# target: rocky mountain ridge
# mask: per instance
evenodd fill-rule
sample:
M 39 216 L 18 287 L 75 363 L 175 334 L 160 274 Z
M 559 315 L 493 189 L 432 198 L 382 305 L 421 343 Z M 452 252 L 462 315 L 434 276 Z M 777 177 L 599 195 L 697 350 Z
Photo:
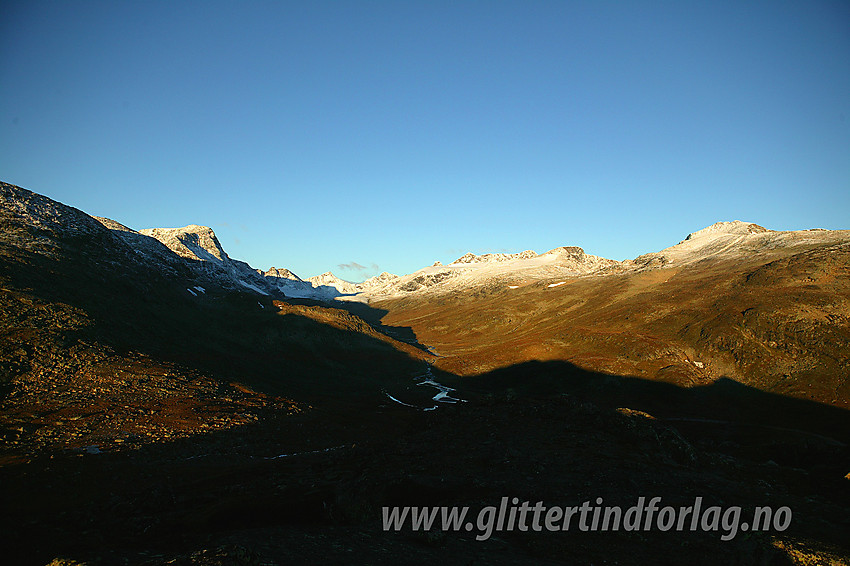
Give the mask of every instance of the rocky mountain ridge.
M 296 281 L 302 281 L 302 279 L 286 268 L 280 269 L 272 267 L 267 271 L 262 274 L 267 277 L 275 277 L 293 280 Z
M 527 250 L 522 252 L 510 254 L 511 253 L 489 253 L 477 255 L 470 252 L 453 261 L 452 264 L 467 264 L 471 263 L 496 262 L 508 261 L 518 259 L 528 259 L 539 255 L 532 250 Z
M 580 246 L 563 246 L 538 254 L 532 250 L 515 253 L 466 253 L 447 266 L 438 262 L 409 274 L 400 276 L 384 272 L 361 283 L 353 283 L 340 278 L 329 271 L 306 279 L 301 278 L 288 269 L 271 267 L 266 273 L 229 256 L 211 228 L 192 224 L 181 228 L 153 228 L 136 231 L 110 219 L 89 216 L 83 212 L 21 188 L 4 183 L 3 204 L 9 212 L 21 215 L 34 225 L 63 233 L 73 230 L 89 234 L 105 228 L 117 243 L 128 248 L 138 260 L 148 264 L 148 268 L 175 276 L 182 272 L 187 288 L 212 286 L 264 295 L 327 301 L 339 300 L 364 302 L 421 293 L 440 294 L 453 292 L 463 288 L 489 285 L 520 286 L 539 281 L 619 274 L 684 266 L 712 257 L 733 257 L 786 246 L 797 246 L 812 242 L 839 243 L 850 240 L 850 231 L 815 230 L 797 231 L 773 231 L 754 223 L 741 221 L 719 222 L 689 234 L 679 243 L 658 252 L 647 253 L 632 260 L 617 261 L 585 253 Z
M 573 246 L 558 247 L 539 255 L 530 250 L 514 254 L 480 254 L 467 253 L 447 266 L 439 262 L 410 274 L 386 281 L 380 285 L 358 287 L 356 295 L 340 297 L 341 300 L 357 300 L 367 302 L 424 293 L 439 295 L 473 287 L 499 286 L 512 288 L 540 281 L 548 281 L 557 284 L 577 278 L 615 275 L 681 267 L 695 264 L 708 259 L 746 257 L 781 248 L 793 249 L 811 244 L 822 245 L 842 244 L 850 241 L 850 230 L 821 230 L 773 231 L 754 223 L 736 220 L 719 222 L 690 234 L 677 244 L 657 252 L 648 253 L 631 260 L 617 261 L 585 253 L 581 247 Z
M 688 235 L 683 241 L 692 240 L 709 237 L 720 234 L 728 234 L 745 235 L 762 233 L 772 231 L 757 224 L 736 220 L 729 222 L 717 222 L 703 229 Z

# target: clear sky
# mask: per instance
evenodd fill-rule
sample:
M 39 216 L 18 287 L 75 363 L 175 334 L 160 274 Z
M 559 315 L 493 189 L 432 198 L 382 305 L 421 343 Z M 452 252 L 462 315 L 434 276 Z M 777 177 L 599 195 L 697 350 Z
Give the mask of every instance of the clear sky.
M 518 251 L 576 244 L 593 253 L 619 260 L 658 250 L 715 221 L 741 219 L 776 229 L 850 228 L 850 3 L 843 1 L 500 2 L 312 1 L 286 2 L 26 1 L 0 3 L 0 178 L 136 229 L 204 224 L 213 227 L 228 253 L 259 268 L 287 267 L 303 277 L 329 270 L 355 282 L 383 270 L 404 274 L 439 260 L 446 263 L 467 252 Z

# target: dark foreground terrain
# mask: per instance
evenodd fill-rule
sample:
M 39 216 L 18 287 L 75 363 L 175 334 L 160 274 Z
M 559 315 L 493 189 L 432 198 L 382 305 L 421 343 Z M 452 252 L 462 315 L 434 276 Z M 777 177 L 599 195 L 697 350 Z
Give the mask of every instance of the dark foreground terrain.
M 219 289 L 206 282 L 204 293 L 185 293 L 200 277 L 193 266 L 154 270 L 109 230 L 83 213 L 4 184 L 0 231 L 0 535 L 4 564 L 387 564 L 439 562 L 449 564 L 842 564 L 850 562 L 850 420 L 842 371 L 847 362 L 843 321 L 819 324 L 796 316 L 798 326 L 769 324 L 770 304 L 762 299 L 748 316 L 736 320 L 734 280 L 715 302 L 717 315 L 706 324 L 703 309 L 652 318 L 653 333 L 634 328 L 634 355 L 618 356 L 627 339 L 598 324 L 555 325 L 560 346 L 577 343 L 586 327 L 585 359 L 533 354 L 534 333 L 523 336 L 528 351 L 500 336 L 500 318 L 490 313 L 493 340 L 469 341 L 420 320 L 431 315 L 451 330 L 465 317 L 476 333 L 487 334 L 485 302 L 501 305 L 490 293 L 447 299 L 457 318 L 437 303 L 430 312 L 419 302 L 338 307 Z M 480 542 L 476 531 L 384 532 L 383 506 L 470 506 L 471 514 L 508 496 L 552 506 L 575 506 L 597 499 L 627 509 L 640 497 L 663 497 L 663 505 L 688 506 L 699 496 L 709 505 L 742 507 L 744 520 L 756 506 L 790 507 L 794 517 L 786 531 L 740 532 L 725 542 L 721 531 L 499 532 Z M 683 382 L 693 364 L 664 370 L 663 358 L 695 344 L 730 364 L 728 375 Z M 812 292 L 784 302 L 773 318 L 788 317 L 787 305 L 844 302 L 823 277 Z M 419 384 L 427 374 L 465 401 L 428 411 L 435 388 Z M 770 379 L 757 380 L 758 368 L 784 368 L 789 392 Z M 646 316 L 644 297 L 627 313 L 600 310 L 611 324 L 612 316 Z M 666 341 L 673 353 L 645 356 L 647 345 Z M 846 256 L 839 256 L 828 277 L 842 277 Z M 780 358 L 758 347 L 761 339 L 775 341 Z M 401 336 L 418 338 L 444 356 L 435 355 Z M 814 393 L 797 391 L 804 377 L 812 379 Z M 790 272 L 807 269 L 800 258 Z M 794 353 L 809 370 L 793 365 Z

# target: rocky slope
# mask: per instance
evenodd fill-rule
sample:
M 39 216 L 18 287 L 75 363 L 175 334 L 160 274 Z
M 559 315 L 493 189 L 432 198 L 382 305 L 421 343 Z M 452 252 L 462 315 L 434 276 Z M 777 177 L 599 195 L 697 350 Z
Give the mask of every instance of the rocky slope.
M 439 262 L 410 274 L 390 280 L 379 286 L 360 286 L 355 288 L 356 296 L 339 297 L 344 300 L 377 301 L 419 294 L 439 295 L 453 293 L 475 287 L 517 287 L 533 283 L 557 279 L 568 281 L 578 278 L 617 275 L 696 264 L 704 260 L 739 257 L 745 260 L 781 250 L 803 249 L 807 246 L 839 244 L 850 240 L 850 231 L 807 230 L 801 231 L 772 231 L 753 223 L 734 221 L 718 223 L 688 235 L 684 240 L 675 245 L 658 252 L 647 253 L 632 260 L 617 261 L 586 254 L 582 248 L 574 246 L 559 247 L 542 254 L 537 254 L 530 250 L 514 254 L 490 254 L 476 255 L 468 252 L 447 266 Z
M 349 283 L 328 272 L 305 281 L 287 269 L 272 268 L 264 273 L 243 262 L 229 257 L 211 228 L 192 224 L 181 228 L 153 228 L 136 231 L 108 218 L 92 217 L 80 211 L 18 187 L 3 183 L 0 203 L 8 212 L 21 220 L 52 234 L 87 234 L 105 238 L 107 233 L 112 234 L 109 245 L 121 248 L 124 253 L 129 253 L 150 272 L 167 273 L 174 277 L 182 277 L 186 289 L 215 287 L 231 291 L 235 290 L 277 297 L 308 298 L 327 302 L 341 295 L 382 286 L 397 277 L 384 273 L 360 284 Z M 36 246 L 36 241 L 23 237 L 19 242 L 26 247 Z
M 267 271 L 263 275 L 267 277 L 274 277 L 296 281 L 302 281 L 302 279 L 293 273 L 288 269 L 284 268 L 282 269 L 272 267 Z
M 673 247 L 626 262 L 602 264 L 598 270 L 575 276 L 538 271 L 524 278 L 496 278 L 461 288 L 436 283 L 442 294 L 373 297 L 370 305 L 388 311 L 384 323 L 411 326 L 418 337 L 442 356 L 437 364 L 449 371 L 471 375 L 532 360 L 565 360 L 590 370 L 639 376 L 689 387 L 711 383 L 725 376 L 763 390 L 850 408 L 850 258 L 850 231 L 769 231 L 751 223 L 720 223 L 693 234 Z
M 818 229 L 794 231 L 779 231 L 769 230 L 756 224 L 738 221 L 720 222 L 688 235 L 682 242 L 658 252 L 646 254 L 623 264 L 626 269 L 644 269 L 690 265 L 709 259 L 729 259 L 738 258 L 747 262 L 772 255 L 792 253 L 796 250 L 800 251 L 812 246 L 828 246 L 850 242 L 850 230 L 831 231 Z

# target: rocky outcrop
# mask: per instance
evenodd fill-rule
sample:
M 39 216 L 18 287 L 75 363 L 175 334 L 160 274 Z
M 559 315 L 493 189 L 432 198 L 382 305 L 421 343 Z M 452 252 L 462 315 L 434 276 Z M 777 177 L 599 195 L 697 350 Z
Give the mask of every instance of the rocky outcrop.
M 475 263 L 498 262 L 502 262 L 520 259 L 527 259 L 537 257 L 537 253 L 531 250 L 527 250 L 522 252 L 513 254 L 501 253 L 489 253 L 477 255 L 470 252 L 455 260 L 452 264 L 466 264 Z

